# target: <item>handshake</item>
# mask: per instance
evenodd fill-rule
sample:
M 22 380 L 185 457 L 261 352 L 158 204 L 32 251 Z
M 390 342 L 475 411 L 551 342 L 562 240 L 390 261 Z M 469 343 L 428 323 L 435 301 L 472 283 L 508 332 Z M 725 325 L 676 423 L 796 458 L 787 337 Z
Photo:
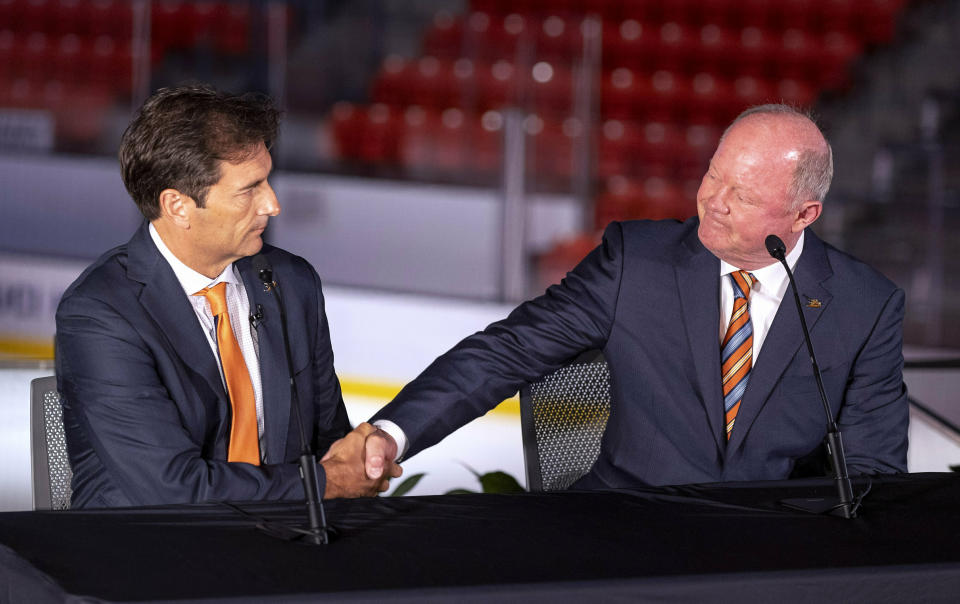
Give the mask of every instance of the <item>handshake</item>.
M 388 433 L 364 421 L 347 435 L 332 444 L 329 449 L 320 460 L 326 475 L 326 486 L 323 499 L 369 496 L 374 496 L 389 489 L 389 479 L 401 476 L 403 470 L 395 461 L 398 454 L 397 443 Z

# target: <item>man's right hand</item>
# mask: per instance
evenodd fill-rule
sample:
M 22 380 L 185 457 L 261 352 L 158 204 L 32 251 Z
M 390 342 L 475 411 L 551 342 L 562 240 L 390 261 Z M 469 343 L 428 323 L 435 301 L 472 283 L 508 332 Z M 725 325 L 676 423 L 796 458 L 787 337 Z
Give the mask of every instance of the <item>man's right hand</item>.
M 333 444 L 320 461 L 324 468 L 326 477 L 325 499 L 350 497 L 373 496 L 388 489 L 390 478 L 399 477 L 403 469 L 392 461 L 396 458 L 396 446 L 392 438 L 365 421 L 344 437 Z M 392 454 L 385 443 L 393 443 Z

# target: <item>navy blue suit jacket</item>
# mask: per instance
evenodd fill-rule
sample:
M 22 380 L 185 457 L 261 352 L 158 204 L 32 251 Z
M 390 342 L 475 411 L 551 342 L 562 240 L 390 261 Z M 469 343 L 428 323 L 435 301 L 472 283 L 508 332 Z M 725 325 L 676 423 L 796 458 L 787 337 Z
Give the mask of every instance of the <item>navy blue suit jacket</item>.
M 516 392 L 519 386 L 554 370 L 586 349 L 602 349 L 611 369 L 612 407 L 598 462 L 575 486 L 594 488 L 741 480 L 783 479 L 790 475 L 797 460 L 815 451 L 825 434 L 826 423 L 792 295 L 788 290 L 755 363 L 729 443 L 724 437 L 719 344 L 719 261 L 697 238 L 698 220 L 612 223 L 602 241 L 560 284 L 514 310 L 509 317 L 468 338 L 433 363 L 374 418 L 392 419 L 410 438 L 409 456 L 432 444 Z M 794 273 L 802 299 L 817 299 L 821 306 L 803 308 L 829 399 L 845 441 L 851 473 L 906 471 L 908 410 L 902 376 L 903 292 L 873 269 L 828 245 L 809 230 Z
M 67 446 L 73 473 L 73 507 L 106 507 L 207 501 L 303 498 L 297 463 L 300 447 L 295 415 L 291 412 L 290 389 L 277 300 L 256 277 L 247 257 L 236 262 L 252 308 L 262 307 L 263 320 L 255 330 L 259 345 L 264 414 L 265 462 L 262 466 L 227 462 L 231 410 L 211 348 L 175 274 L 152 241 L 145 223 L 128 243 L 104 254 L 67 289 L 57 310 L 56 363 L 59 389 L 63 398 Z M 288 324 L 293 365 L 309 439 L 320 454 L 350 429 L 336 376 L 319 277 L 305 260 L 265 244 L 262 251 L 273 267 L 275 279 L 281 284 Z M 320 466 L 321 489 L 325 478 Z

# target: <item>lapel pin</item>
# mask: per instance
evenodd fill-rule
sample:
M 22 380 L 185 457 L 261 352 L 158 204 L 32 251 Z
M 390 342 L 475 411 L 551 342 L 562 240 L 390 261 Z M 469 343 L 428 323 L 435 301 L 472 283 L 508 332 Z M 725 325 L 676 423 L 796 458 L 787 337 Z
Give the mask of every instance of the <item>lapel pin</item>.
M 821 301 L 815 298 L 808 298 L 808 302 L 807 302 L 806 306 L 810 308 L 820 308 L 823 306 L 822 305 Z

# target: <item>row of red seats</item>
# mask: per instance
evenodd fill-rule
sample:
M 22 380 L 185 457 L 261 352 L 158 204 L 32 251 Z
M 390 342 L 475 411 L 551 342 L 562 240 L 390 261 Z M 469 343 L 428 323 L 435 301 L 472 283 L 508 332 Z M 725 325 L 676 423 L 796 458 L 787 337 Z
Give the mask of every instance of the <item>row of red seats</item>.
M 845 68 L 850 60 L 861 53 L 863 46 L 860 40 L 846 32 L 810 33 L 798 28 L 775 32 L 751 26 L 736 30 L 711 24 L 696 28 L 676 22 L 657 24 L 627 20 L 604 23 L 602 63 L 606 66 L 627 66 L 651 71 L 664 68 L 684 71 L 691 74 L 701 71 L 715 71 L 730 76 L 742 74 L 818 78 L 823 71 L 832 72 Z M 582 56 L 583 28 L 577 21 L 566 21 L 554 15 L 544 19 L 530 36 L 530 52 L 526 53 L 524 17 L 514 14 L 502 18 L 502 28 L 486 28 L 484 33 L 468 40 L 455 26 L 451 16 L 440 20 L 424 37 L 424 55 L 450 60 L 465 57 L 491 62 L 499 60 L 516 61 L 526 55 L 557 64 L 569 64 Z M 485 13 L 475 13 L 468 18 L 471 24 L 490 21 Z
M 634 119 L 641 118 L 665 121 L 682 121 L 724 124 L 749 106 L 773 102 L 783 102 L 802 107 L 812 104 L 817 94 L 817 88 L 806 82 L 789 78 L 771 80 L 750 76 L 742 76 L 732 80 L 703 72 L 689 78 L 682 74 L 664 70 L 648 75 L 623 68 L 618 68 L 605 75 L 601 90 L 601 115 L 605 118 Z
M 121 94 L 128 92 L 131 84 L 134 62 L 131 43 L 108 36 L 99 36 L 93 39 L 81 37 L 73 33 L 54 38 L 42 33 L 16 35 L 9 31 L 0 31 L 0 77 L 11 79 L 21 78 L 36 82 L 54 81 L 69 84 L 91 83 L 105 86 Z M 150 61 L 155 64 L 159 59 L 159 53 L 153 52 Z
M 52 117 L 55 125 L 55 138 L 61 146 L 68 148 L 75 144 L 82 146 L 96 140 L 106 129 L 108 115 L 114 99 L 112 92 L 106 87 L 88 83 L 71 84 L 57 81 L 37 82 L 24 79 L 10 79 L 0 76 L 0 107 L 30 110 L 43 111 Z
M 150 3 L 150 17 L 152 45 L 159 50 L 191 48 L 203 43 L 211 43 L 217 51 L 227 54 L 242 54 L 248 52 L 251 15 L 248 2 L 206 1 L 194 2 L 163 0 Z M 132 36 L 135 19 L 133 5 L 129 0 L 0 0 L 0 27 L 22 33 L 44 33 L 53 36 L 65 36 L 71 34 L 86 38 L 109 36 L 121 42 L 129 40 Z
M 540 62 L 523 71 L 507 61 L 477 64 L 466 59 L 447 61 L 425 56 L 413 63 L 395 55 L 386 59 L 372 86 L 371 98 L 375 102 L 398 106 L 418 105 L 432 108 L 461 107 L 482 111 L 510 106 L 528 107 L 540 113 L 566 116 L 572 112 L 575 84 L 572 73 L 567 67 Z M 641 117 L 669 120 L 689 119 L 699 121 L 724 122 L 747 106 L 765 102 L 784 101 L 805 107 L 812 102 L 822 81 L 812 82 L 788 77 L 772 80 L 746 75 L 733 80 L 708 73 L 699 73 L 691 77 L 679 72 L 664 70 L 647 73 L 620 67 L 604 74 L 601 89 L 601 112 L 604 117 L 630 118 Z M 824 76 L 838 77 L 824 67 Z
M 631 178 L 620 175 L 608 178 L 595 200 L 594 213 L 595 225 L 605 225 L 614 220 L 649 219 L 686 219 L 696 213 L 696 192 L 701 180 L 697 179 L 677 180 L 654 176 L 643 178 Z
M 559 281 L 594 248 L 600 243 L 600 233 L 604 226 L 615 220 L 648 219 L 672 219 L 683 220 L 696 214 L 696 191 L 699 185 L 699 179 L 677 181 L 655 176 L 643 178 L 634 178 L 618 175 L 606 180 L 594 200 L 594 223 L 598 228 L 592 233 L 585 233 L 556 241 L 551 249 L 539 255 L 535 260 L 537 287 L 542 290 Z
M 413 106 L 403 111 L 384 104 L 366 106 L 338 103 L 330 114 L 330 129 L 339 159 L 445 172 L 470 171 L 495 174 L 501 169 L 504 116 L 499 111 L 488 111 L 478 116 L 453 107 L 440 111 Z M 699 178 L 721 134 L 719 127 L 701 124 L 686 126 L 670 123 L 651 122 L 647 123 L 608 120 L 603 123 L 594 138 L 597 151 L 597 172 L 602 177 L 629 174 L 643 174 L 665 178 Z M 532 172 L 560 178 L 570 178 L 573 173 L 575 147 L 584 130 L 579 121 L 574 118 L 555 120 L 532 114 L 525 118 L 523 126 L 528 137 L 528 164 Z
M 769 29 L 797 28 L 814 31 L 841 30 L 851 32 L 869 43 L 884 43 L 892 38 L 896 17 L 910 0 L 615 0 L 473 0 L 471 10 L 497 16 L 513 14 L 530 15 L 540 17 L 552 15 L 568 16 L 597 15 L 604 19 L 616 20 L 633 19 L 648 22 L 666 22 L 673 21 L 695 25 L 713 23 L 737 28 L 751 26 Z

